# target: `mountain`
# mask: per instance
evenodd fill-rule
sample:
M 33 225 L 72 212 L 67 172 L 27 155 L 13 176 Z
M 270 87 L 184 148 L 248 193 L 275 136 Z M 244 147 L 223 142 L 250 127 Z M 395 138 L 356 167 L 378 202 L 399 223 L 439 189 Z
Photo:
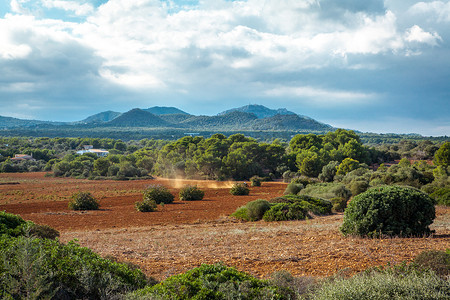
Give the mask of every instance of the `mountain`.
M 333 128 L 330 125 L 321 123 L 311 118 L 293 114 L 284 115 L 278 114 L 271 117 L 255 120 L 251 125 L 252 130 L 297 130 L 301 129 L 308 130 L 330 130 Z
M 84 123 L 82 124 L 91 123 L 97 123 L 108 122 L 114 119 L 122 114 L 123 113 L 118 112 L 110 111 L 111 110 L 107 111 L 92 115 L 81 121 L 75 123 Z
M 170 123 L 147 111 L 137 108 L 136 108 L 124 113 L 112 120 L 103 124 L 103 126 L 112 127 L 167 127 L 171 125 Z
M 311 118 L 293 113 L 284 108 L 276 109 L 270 109 L 261 105 L 248 105 L 242 107 L 231 109 L 214 116 L 199 116 L 191 115 L 174 107 L 154 107 L 146 109 L 136 108 L 124 113 L 109 111 L 98 113 L 78 122 L 63 123 L 32 120 L 24 120 L 8 117 L 0 117 L 0 128 L 2 132 L 10 130 L 22 131 L 24 135 L 37 133 L 31 130 L 40 130 L 45 135 L 51 134 L 48 132 L 84 130 L 114 133 L 113 127 L 124 128 L 128 127 L 130 132 L 135 131 L 134 126 L 151 130 L 157 130 L 168 133 L 168 128 L 185 132 L 216 132 L 233 131 L 237 132 L 244 131 L 275 131 L 279 132 L 296 131 L 328 131 L 334 129 L 329 125 L 321 123 Z M 121 128 L 118 132 L 125 130 Z
M 186 128 L 203 129 L 223 129 L 241 129 L 247 125 L 248 123 L 257 119 L 257 116 L 251 113 L 236 111 L 232 111 L 226 114 L 215 116 L 193 116 L 180 123 Z
M 177 108 L 173 107 L 165 107 L 155 106 L 150 108 L 144 109 L 143 110 L 151 113 L 157 115 L 180 114 L 189 115 L 191 115 Z
M 248 105 L 237 108 L 234 108 L 220 113 L 217 115 L 225 115 L 231 112 L 237 111 L 242 112 L 251 113 L 255 115 L 260 119 L 270 117 L 277 115 L 297 115 L 293 112 L 289 111 L 285 108 L 281 108 L 274 110 L 275 109 L 270 109 L 262 105 Z
M 65 123 L 61 122 L 55 122 L 47 121 L 33 120 L 19 119 L 17 118 L 0 116 L 0 128 L 10 128 L 23 127 L 27 127 L 46 124 L 57 125 L 62 125 Z

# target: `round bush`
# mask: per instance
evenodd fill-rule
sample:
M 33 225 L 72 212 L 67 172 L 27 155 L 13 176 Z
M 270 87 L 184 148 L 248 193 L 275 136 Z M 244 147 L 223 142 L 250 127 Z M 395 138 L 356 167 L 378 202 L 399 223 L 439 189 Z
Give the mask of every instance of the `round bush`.
M 197 186 L 189 186 L 189 185 L 184 187 L 180 190 L 179 195 L 180 200 L 184 201 L 201 200 L 203 199 L 204 195 L 204 191 L 200 190 Z
M 54 240 L 60 236 L 60 233 L 55 229 L 47 225 L 42 225 L 32 223 L 29 229 L 29 235 L 34 236 L 39 238 L 43 238 L 47 239 Z
M 258 200 L 252 201 L 246 204 L 247 212 L 248 219 L 251 221 L 255 221 L 260 220 L 262 219 L 265 212 L 270 209 L 271 205 L 270 204 L 267 200 L 259 199 Z
M 151 185 L 146 188 L 143 193 L 143 200 L 146 201 L 153 200 L 157 204 L 162 204 L 160 203 L 168 204 L 173 202 L 174 201 L 174 197 L 166 187 L 161 185 Z
M 345 211 L 343 224 L 340 229 L 344 235 L 375 236 L 383 235 L 396 236 L 421 236 L 430 233 L 429 225 L 433 222 L 435 215 L 434 201 L 426 194 L 418 190 L 411 188 L 395 186 L 383 186 L 373 188 L 353 198 Z
M 262 178 L 257 176 L 254 176 L 250 178 L 251 184 L 251 186 L 257 187 L 261 186 L 261 184 Z
M 290 182 L 292 183 L 289 183 L 284 192 L 284 195 L 288 195 L 291 194 L 295 195 L 299 193 L 304 187 L 304 185 L 300 183 Z
M 345 198 L 337 197 L 330 199 L 330 200 L 333 206 L 332 209 L 333 212 L 343 212 L 347 206 L 347 201 Z
M 72 195 L 72 199 L 70 200 L 68 204 L 68 208 L 72 210 L 96 210 L 100 207 L 98 200 L 93 197 L 90 192 L 79 192 Z
M 274 205 L 264 214 L 263 219 L 265 221 L 277 221 L 300 220 L 304 220 L 307 216 L 307 210 L 301 203 L 296 202 L 292 203 L 279 203 Z
M 230 190 L 230 194 L 235 195 L 248 195 L 249 193 L 249 189 L 246 184 L 242 183 L 235 183 Z
M 139 201 L 135 203 L 135 207 L 137 211 L 142 212 L 152 212 L 156 210 L 157 206 L 156 202 L 153 200 L 146 200 L 144 201 Z

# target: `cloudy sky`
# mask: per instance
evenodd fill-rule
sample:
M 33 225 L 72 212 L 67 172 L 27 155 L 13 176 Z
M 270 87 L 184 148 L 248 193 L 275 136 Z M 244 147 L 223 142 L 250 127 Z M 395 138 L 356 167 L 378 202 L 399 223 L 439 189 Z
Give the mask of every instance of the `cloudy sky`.
M 136 107 L 174 106 L 193 114 L 213 115 L 230 108 L 251 104 L 261 104 L 271 108 L 284 107 L 299 114 L 306 115 L 334 126 L 374 132 L 418 133 L 426 135 L 450 135 L 450 1 L 372 0 L 178 0 L 0 0 L 0 115 L 31 119 L 63 121 L 74 121 L 102 111 L 111 110 L 124 112 Z

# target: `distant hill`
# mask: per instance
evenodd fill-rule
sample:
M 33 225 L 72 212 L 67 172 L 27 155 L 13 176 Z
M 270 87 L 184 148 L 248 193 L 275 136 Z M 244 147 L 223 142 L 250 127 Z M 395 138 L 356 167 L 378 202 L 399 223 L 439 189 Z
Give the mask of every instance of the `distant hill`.
M 92 115 L 81 121 L 75 123 L 93 123 L 104 122 L 108 122 L 114 119 L 122 114 L 123 113 L 118 112 L 110 111 L 111 110 L 107 111 Z
M 257 119 L 256 115 L 250 113 L 235 111 L 233 111 L 223 115 L 213 116 L 193 116 L 180 123 L 187 128 L 200 129 L 234 129 L 247 127 L 247 124 L 252 121 Z
M 284 108 L 276 109 L 270 109 L 261 105 L 249 105 L 231 109 L 214 116 L 199 116 L 191 115 L 175 107 L 154 107 L 146 109 L 136 108 L 124 113 L 110 111 L 106 111 L 90 116 L 82 121 L 66 123 L 31 120 L 24 120 L 8 117 L 0 117 L 0 129 L 28 129 L 36 127 L 44 131 L 54 126 L 51 130 L 76 130 L 86 128 L 94 131 L 98 128 L 102 128 L 102 131 L 112 130 L 111 128 L 116 127 L 120 129 L 138 127 L 156 130 L 178 129 L 184 132 L 192 132 L 209 131 L 214 132 L 233 131 L 237 132 L 242 131 L 322 131 L 334 130 L 330 125 L 324 124 L 305 116 L 298 115 Z
M 251 113 L 255 115 L 260 119 L 270 117 L 277 115 L 297 115 L 293 112 L 289 111 L 285 108 L 281 108 L 274 110 L 275 109 L 270 109 L 262 105 L 248 105 L 237 108 L 234 108 L 220 113 L 217 115 L 225 115 L 231 112 L 237 111 L 242 112 Z
M 155 106 L 150 108 L 144 109 L 143 110 L 151 113 L 157 115 L 180 114 L 189 115 L 191 115 L 177 108 L 173 107 L 165 107 Z
M 29 120 L 10 117 L 8 117 L 0 116 L 0 128 L 9 128 L 24 127 L 28 127 L 38 125 L 49 124 L 58 125 L 62 125 L 65 123 L 61 122 L 42 121 L 38 120 Z
M 104 123 L 104 126 L 113 127 L 165 127 L 170 126 L 170 123 L 149 112 L 136 108 L 122 114 L 114 119 L 108 122 Z
M 325 124 L 319 122 L 315 120 L 308 117 L 300 116 L 295 114 L 291 114 L 287 115 L 278 114 L 271 117 L 256 120 L 251 126 L 251 130 L 296 130 L 300 129 L 307 130 L 328 130 L 332 129 L 332 126 Z

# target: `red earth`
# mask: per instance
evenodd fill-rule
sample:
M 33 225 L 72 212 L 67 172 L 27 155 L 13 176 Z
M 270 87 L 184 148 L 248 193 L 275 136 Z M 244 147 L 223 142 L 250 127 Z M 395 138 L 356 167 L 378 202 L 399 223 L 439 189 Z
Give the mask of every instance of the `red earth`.
M 297 276 L 329 276 L 339 272 L 352 274 L 370 267 L 411 260 L 423 250 L 444 250 L 450 247 L 450 208 L 437 206 L 437 218 L 431 227 L 437 232 L 430 237 L 409 238 L 369 239 L 342 236 L 339 231 L 343 214 L 338 214 L 301 221 L 275 222 L 239 222 L 228 215 L 247 202 L 257 199 L 269 199 L 282 195 L 287 184 L 279 182 L 264 182 L 261 187 L 250 187 L 250 196 L 233 196 L 228 192 L 233 182 L 156 179 L 150 180 L 116 181 L 109 180 L 99 181 L 46 177 L 44 173 L 22 173 L 18 174 L 0 174 L 0 210 L 17 214 L 28 220 L 56 228 L 61 233 L 60 242 L 66 242 L 77 238 L 79 244 L 88 247 L 105 256 L 109 255 L 121 260 L 137 264 L 149 275 L 159 279 L 188 270 L 203 263 L 221 262 L 260 277 L 266 277 L 275 271 L 284 269 Z M 142 192 L 147 185 L 162 184 L 177 196 L 180 187 L 188 184 L 195 185 L 205 191 L 204 201 L 182 201 L 176 196 L 174 203 L 158 207 L 158 211 L 146 213 L 137 212 L 133 203 L 142 200 Z M 71 195 L 78 191 L 90 191 L 100 202 L 100 211 L 72 211 L 66 208 Z

